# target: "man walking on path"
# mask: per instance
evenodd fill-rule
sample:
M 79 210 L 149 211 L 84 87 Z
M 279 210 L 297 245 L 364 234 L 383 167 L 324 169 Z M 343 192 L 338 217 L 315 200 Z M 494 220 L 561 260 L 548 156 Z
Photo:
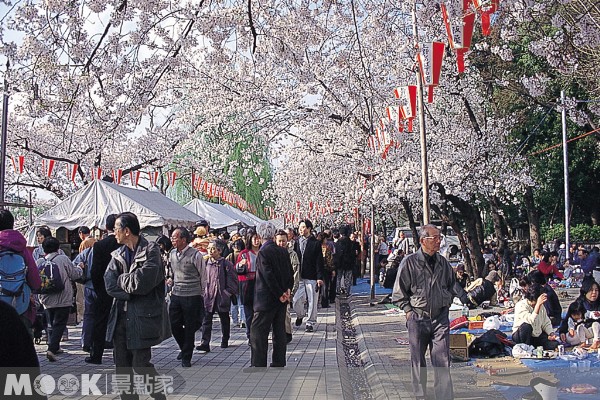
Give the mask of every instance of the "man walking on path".
M 204 288 L 205 261 L 200 253 L 189 245 L 192 236 L 186 228 L 181 227 L 175 229 L 171 236 L 173 247 L 169 256 L 170 264 L 173 276 L 167 280 L 167 284 L 172 285 L 171 299 L 169 313 L 172 333 L 180 349 L 180 353 L 178 357 L 182 362 L 182 366 L 186 368 L 191 367 L 191 360 L 194 348 L 195 332 L 201 327 L 204 314 L 203 288 Z
M 267 367 L 268 337 L 272 326 L 273 333 L 273 351 L 271 367 L 284 367 L 286 363 L 287 338 L 285 329 L 286 313 L 286 308 L 290 298 L 291 289 L 293 285 L 293 273 L 289 254 L 287 250 L 279 246 L 273 241 L 276 230 L 272 223 L 267 222 L 259 224 L 256 230 L 262 241 L 262 245 L 258 253 L 254 305 L 255 311 L 250 335 L 251 347 L 251 367 Z
M 128 399 L 137 400 L 140 394 L 139 389 L 150 391 L 150 396 L 156 399 L 166 399 L 166 395 L 156 385 L 158 373 L 151 362 L 152 353 L 151 347 L 161 343 L 167 334 L 166 325 L 165 288 L 165 275 L 159 245 L 155 242 L 149 242 L 140 235 L 140 225 L 136 216 L 130 212 L 125 212 L 118 215 L 115 224 L 115 237 L 121 247 L 111 253 L 112 257 L 104 276 L 107 294 L 114 298 L 110 313 L 106 338 L 114 344 L 113 356 L 117 375 L 128 376 L 127 385 L 122 385 L 117 389 L 122 400 Z M 133 379 L 137 376 L 143 376 L 142 382 Z
M 441 239 L 440 231 L 433 225 L 424 225 L 419 232 L 420 250 L 405 257 L 401 262 L 394 286 L 392 299 L 406 314 L 407 325 L 409 338 L 412 370 L 411 371 L 413 391 L 417 399 L 425 399 L 427 395 L 427 367 L 424 353 L 430 348 L 431 363 L 434 368 L 434 393 L 437 400 L 454 398 L 452 382 L 450 374 L 449 337 L 449 308 L 454 296 L 461 298 L 461 293 L 455 293 L 461 286 L 455 285 L 456 279 L 451 266 L 446 259 L 439 254 Z
M 306 219 L 299 222 L 299 236 L 294 245 L 294 249 L 297 254 L 300 261 L 300 277 L 299 286 L 293 298 L 293 307 L 297 315 L 295 325 L 300 326 L 304 317 L 306 316 L 305 306 L 305 302 L 308 302 L 308 319 L 306 323 L 306 332 L 313 332 L 317 319 L 318 288 L 323 286 L 324 266 L 323 256 L 320 242 L 311 234 L 313 226 L 310 220 Z
M 349 296 L 351 289 L 353 279 L 352 275 L 355 263 L 356 263 L 356 255 L 354 243 L 349 238 L 349 227 L 343 225 L 340 229 L 340 234 L 341 236 L 335 244 L 335 248 L 334 263 L 336 271 L 337 281 L 336 285 L 339 293 L 343 295 Z

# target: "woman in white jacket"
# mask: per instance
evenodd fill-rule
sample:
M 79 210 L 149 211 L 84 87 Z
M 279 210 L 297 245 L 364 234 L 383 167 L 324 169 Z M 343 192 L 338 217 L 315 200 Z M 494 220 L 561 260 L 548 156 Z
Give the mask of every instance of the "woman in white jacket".
M 538 284 L 531 284 L 527 289 L 522 300 L 517 303 L 515 307 L 515 315 L 512 339 L 515 343 L 524 343 L 536 347 L 543 346 L 544 350 L 555 350 L 558 345 L 551 321 L 546 312 L 544 305 L 547 299 L 547 295 L 542 292 L 542 287 Z

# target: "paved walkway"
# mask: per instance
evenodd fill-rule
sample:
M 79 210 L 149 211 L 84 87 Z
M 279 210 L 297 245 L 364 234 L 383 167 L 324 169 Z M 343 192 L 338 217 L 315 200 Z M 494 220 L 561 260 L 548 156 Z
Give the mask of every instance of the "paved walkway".
M 367 284 L 363 281 L 349 299 L 338 299 L 335 306 L 319 310 L 318 322 L 313 333 L 304 333 L 304 325 L 294 329 L 293 341 L 288 345 L 287 368 L 269 368 L 263 372 L 248 373 L 242 370 L 249 366 L 250 352 L 244 329 L 232 327 L 230 348 L 220 349 L 221 335 L 217 317 L 215 321 L 210 353 L 194 353 L 191 368 L 182 368 L 176 358 L 178 351 L 175 341 L 171 338 L 153 349 L 153 361 L 159 373 L 173 378 L 172 392 L 168 399 L 293 399 L 302 400 L 341 399 L 413 399 L 410 387 L 410 367 L 408 346 L 399 344 L 395 338 L 407 338 L 404 316 L 386 316 L 384 305 L 370 304 Z M 83 374 L 103 374 L 98 385 L 102 393 L 108 393 L 106 381 L 114 371 L 111 352 L 107 351 L 101 366 L 86 364 L 83 360 L 87 354 L 81 351 L 79 341 L 80 327 L 69 327 L 70 339 L 61 345 L 65 351 L 57 362 L 51 363 L 45 359 L 45 346 L 36 346 L 40 356 L 42 373 L 49 374 L 56 379 L 65 374 L 72 374 L 79 378 Z M 456 399 L 505 398 L 490 386 L 478 386 L 479 377 L 471 363 L 459 363 L 453 365 L 451 370 Z M 114 399 L 116 395 L 88 395 L 85 399 Z M 64 396 L 56 391 L 50 399 L 74 399 L 82 396 Z M 383 297 L 383 290 L 377 285 L 377 300 Z M 429 373 L 430 388 L 432 384 L 433 373 Z M 460 312 L 455 312 L 451 317 L 459 316 Z

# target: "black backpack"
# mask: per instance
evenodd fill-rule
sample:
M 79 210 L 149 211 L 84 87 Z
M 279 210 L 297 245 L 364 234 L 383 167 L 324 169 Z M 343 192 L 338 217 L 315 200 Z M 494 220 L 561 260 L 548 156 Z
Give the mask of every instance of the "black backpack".
M 507 335 L 498 330 L 492 329 L 486 332 L 481 336 L 474 340 L 469 347 L 469 355 L 476 357 L 489 358 L 503 356 L 507 355 L 505 348 L 505 344 L 502 340 L 507 341 Z

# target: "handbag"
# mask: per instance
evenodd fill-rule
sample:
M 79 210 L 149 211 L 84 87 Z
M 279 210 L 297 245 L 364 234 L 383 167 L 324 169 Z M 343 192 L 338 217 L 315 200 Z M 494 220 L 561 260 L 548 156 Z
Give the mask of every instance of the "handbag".
M 237 275 L 243 275 L 247 274 L 247 263 L 243 265 L 238 262 L 235 267 Z M 242 257 L 242 259 L 247 260 L 246 255 L 245 253 Z

